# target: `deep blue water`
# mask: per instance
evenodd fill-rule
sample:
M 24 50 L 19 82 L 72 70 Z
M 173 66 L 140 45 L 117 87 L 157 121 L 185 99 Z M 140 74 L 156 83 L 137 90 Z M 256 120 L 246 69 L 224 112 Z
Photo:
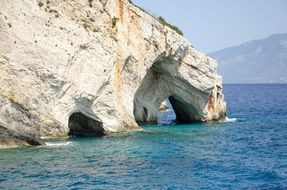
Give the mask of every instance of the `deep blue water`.
M 198 124 L 163 126 L 150 125 L 144 127 L 145 131 L 98 137 L 74 137 L 65 142 L 61 142 L 59 147 L 55 142 L 45 147 L 33 147 L 21 149 L 0 150 L 0 189 L 287 189 L 287 85 L 224 85 L 225 98 L 228 103 L 229 118 L 237 118 L 237 122 L 208 124 Z

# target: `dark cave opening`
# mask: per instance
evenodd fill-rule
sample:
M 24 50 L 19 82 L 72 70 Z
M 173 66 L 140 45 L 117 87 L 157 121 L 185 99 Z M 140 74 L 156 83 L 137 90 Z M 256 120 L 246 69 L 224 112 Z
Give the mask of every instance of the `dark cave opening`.
M 73 113 L 69 118 L 68 126 L 70 130 L 69 133 L 69 135 L 95 135 L 99 136 L 104 134 L 104 132 L 103 123 L 94 119 L 91 118 L 80 112 L 75 112 L 77 113 Z
M 196 121 L 195 116 L 196 118 L 197 113 L 193 106 L 183 101 L 180 97 L 175 96 L 171 96 L 170 95 L 169 100 L 173 108 L 176 115 L 176 123 L 192 123 Z

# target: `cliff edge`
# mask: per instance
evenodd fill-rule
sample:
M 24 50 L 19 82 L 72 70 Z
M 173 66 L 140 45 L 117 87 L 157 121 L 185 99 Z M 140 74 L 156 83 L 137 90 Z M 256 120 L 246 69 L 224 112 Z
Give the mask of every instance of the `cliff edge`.
M 65 137 L 69 134 L 94 134 L 124 131 L 139 128 L 137 122 L 155 122 L 161 102 L 168 98 L 174 108 L 178 122 L 207 121 L 224 119 L 226 114 L 226 105 L 223 97 L 221 77 L 217 74 L 215 61 L 194 49 L 186 39 L 145 12 L 125 0 L 67 0 L 63 1 L 53 0 L 46 1 L 42 0 L 0 0 L 0 129 L 5 132 L 0 134 L 0 143 L 2 147 L 13 145 L 35 145 L 43 143 L 39 139 L 46 137 Z

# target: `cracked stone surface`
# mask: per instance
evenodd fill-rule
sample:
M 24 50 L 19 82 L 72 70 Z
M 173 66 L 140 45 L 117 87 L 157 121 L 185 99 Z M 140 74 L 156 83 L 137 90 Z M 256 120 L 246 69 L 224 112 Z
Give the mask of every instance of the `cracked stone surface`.
M 137 122 L 151 122 L 156 121 L 157 113 L 162 101 L 169 98 L 175 110 L 179 122 L 206 121 L 225 119 L 226 107 L 222 91 L 222 83 L 221 78 L 217 73 L 215 61 L 193 48 L 190 42 L 169 28 L 160 23 L 153 17 L 131 4 L 126 0 L 95 0 L 90 2 L 86 0 L 47 1 L 25 0 L 0 0 L 0 122 L 2 131 L 9 131 L 9 144 L 18 141 L 14 145 L 21 144 L 17 135 L 12 138 L 11 133 L 24 134 L 35 139 L 55 137 L 66 137 L 69 133 L 69 119 L 72 114 L 77 113 L 91 121 L 90 123 L 97 123 L 96 131 L 107 133 L 139 129 Z M 40 140 L 35 143 L 29 143 L 21 138 L 22 144 L 41 144 Z M 5 135 L 1 135 L 1 139 L 5 140 Z

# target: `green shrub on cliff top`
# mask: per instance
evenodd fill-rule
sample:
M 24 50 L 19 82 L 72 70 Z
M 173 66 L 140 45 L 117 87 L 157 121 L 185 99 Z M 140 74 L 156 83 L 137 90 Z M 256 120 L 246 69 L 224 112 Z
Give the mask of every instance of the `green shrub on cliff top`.
M 165 20 L 163 17 L 159 16 L 158 19 L 159 22 L 166 26 L 167 26 L 178 33 L 178 34 L 183 35 L 183 33 L 178 27 L 167 22 Z
M 167 22 L 166 21 L 163 17 L 160 16 L 156 18 L 156 17 L 150 14 L 149 12 L 138 6 L 133 3 L 132 0 L 128 0 L 129 3 L 132 4 L 137 7 L 151 16 L 155 18 L 162 24 L 169 27 L 170 28 L 178 33 L 178 34 L 183 35 L 183 33 L 178 27 Z

